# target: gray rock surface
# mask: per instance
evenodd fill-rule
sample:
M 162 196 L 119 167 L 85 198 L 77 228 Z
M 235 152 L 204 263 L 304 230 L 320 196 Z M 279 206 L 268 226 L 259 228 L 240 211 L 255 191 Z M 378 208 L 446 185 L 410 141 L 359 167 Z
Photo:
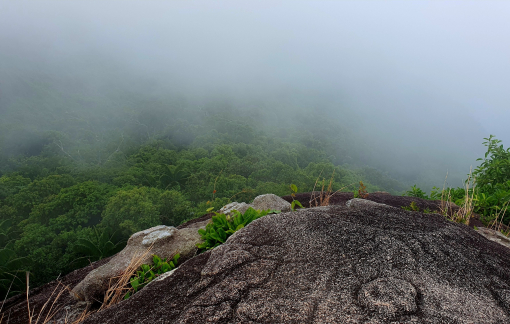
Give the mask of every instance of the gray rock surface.
M 357 198 L 355 198 L 346 202 L 346 205 L 347 207 L 358 208 L 362 207 L 361 208 L 373 206 L 387 206 L 387 205 L 379 203 L 369 200 Z
M 180 229 L 162 225 L 150 228 L 133 234 L 128 241 L 127 246 L 106 264 L 92 271 L 77 285 L 73 288 L 71 293 L 75 299 L 92 302 L 102 300 L 104 293 L 108 288 L 110 279 L 119 276 L 129 265 L 132 260 L 145 254 L 145 256 L 141 262 L 147 264 L 152 263 L 152 255 L 155 254 L 163 258 L 173 257 L 177 253 L 181 254 L 180 262 L 194 256 L 197 250 L 196 244 L 201 242 L 201 237 L 198 233 L 198 228 L 204 228 L 209 221 L 204 222 L 193 224 L 193 227 Z M 150 248 L 150 253 L 145 252 Z
M 243 214 L 250 208 L 248 207 L 252 207 L 252 205 L 244 203 L 244 202 L 239 203 L 237 202 L 233 202 L 226 205 L 219 210 L 219 213 L 222 213 L 226 215 L 231 215 L 233 210 L 236 210 Z
M 274 210 L 279 210 L 283 212 L 290 211 L 291 209 L 291 204 L 285 200 L 280 197 L 273 194 L 263 194 L 265 195 L 260 195 L 255 198 L 252 203 L 253 208 L 257 210 L 265 210 L 269 209 Z
M 84 323 L 91 324 L 106 323 L 274 323 L 510 323 L 510 250 L 485 238 L 466 226 L 447 221 L 441 215 L 412 212 L 387 206 L 367 204 L 354 207 L 338 206 L 321 207 L 265 216 L 251 223 L 219 247 L 190 259 L 164 280 L 155 282 L 126 301 L 89 317 Z
M 228 215 L 231 215 L 233 210 L 236 210 L 243 214 L 251 207 L 257 210 L 268 210 L 266 209 L 275 210 L 279 210 L 283 212 L 290 211 L 291 209 L 291 204 L 285 200 L 273 194 L 265 194 L 257 196 L 251 204 L 247 204 L 243 202 L 233 202 L 228 204 L 221 208 L 218 212 Z
M 83 301 L 81 301 L 74 304 L 65 306 L 62 308 L 61 312 L 63 312 L 67 315 L 65 317 L 59 316 L 54 317 L 45 324 L 66 324 L 73 323 L 79 319 L 79 318 L 90 311 L 91 307 L 91 303 Z
M 477 232 L 485 237 L 490 240 L 498 243 L 510 249 L 510 237 L 508 237 L 504 235 L 499 231 L 483 227 L 480 227 L 476 229 Z

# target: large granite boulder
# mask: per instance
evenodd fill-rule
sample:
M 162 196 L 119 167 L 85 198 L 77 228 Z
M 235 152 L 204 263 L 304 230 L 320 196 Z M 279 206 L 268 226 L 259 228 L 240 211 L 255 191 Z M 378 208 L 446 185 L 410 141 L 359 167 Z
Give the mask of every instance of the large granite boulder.
M 230 237 L 225 244 L 191 259 L 183 264 L 169 276 L 148 286 L 130 298 L 104 311 L 93 314 L 84 323 L 291 323 L 510 323 L 510 250 L 483 237 L 467 226 L 451 222 L 436 214 L 422 214 L 379 204 L 361 203 L 354 201 L 350 205 L 321 207 L 265 216 L 253 222 Z
M 179 253 L 181 257 L 180 261 L 184 261 L 194 256 L 197 250 L 196 244 L 202 242 L 201 237 L 198 233 L 198 228 L 205 228 L 208 220 L 202 222 L 196 223 L 187 228 L 178 229 L 174 227 L 161 225 L 133 234 L 128 241 L 127 246 L 106 264 L 90 272 L 77 286 L 73 288 L 71 293 L 76 299 L 90 302 L 97 301 L 102 301 L 104 294 L 109 287 L 110 279 L 117 277 L 125 271 L 134 259 L 139 259 L 139 264 L 148 264 L 152 263 L 152 255 L 154 254 L 164 258 L 170 258 Z

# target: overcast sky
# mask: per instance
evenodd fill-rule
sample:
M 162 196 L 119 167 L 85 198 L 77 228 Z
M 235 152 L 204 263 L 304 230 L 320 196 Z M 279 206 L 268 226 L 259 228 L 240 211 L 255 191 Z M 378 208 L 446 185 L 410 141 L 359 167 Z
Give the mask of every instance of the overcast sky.
M 444 132 L 445 123 L 435 124 L 434 120 L 446 119 L 456 131 L 465 123 L 465 132 L 474 134 L 479 147 L 483 136 L 494 134 L 508 145 L 510 140 L 510 1 L 193 1 L 58 1 L 0 1 L 0 53 L 38 62 L 74 59 L 87 67 L 87 57 L 104 57 L 134 73 L 191 93 L 208 92 L 222 92 L 237 96 L 255 96 L 284 89 L 335 94 L 346 105 L 372 117 L 368 124 L 376 128 L 399 128 L 401 132 L 390 130 L 390 137 L 403 137 L 405 132 L 418 131 L 417 136 L 426 137 L 428 132 Z M 456 132 L 447 133 L 448 140 L 461 143 L 466 139 L 466 134 Z

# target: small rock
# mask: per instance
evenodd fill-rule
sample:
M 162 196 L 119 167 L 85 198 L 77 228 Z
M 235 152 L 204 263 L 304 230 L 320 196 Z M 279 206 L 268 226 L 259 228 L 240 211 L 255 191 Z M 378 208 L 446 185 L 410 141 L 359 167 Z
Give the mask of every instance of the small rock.
M 236 210 L 243 214 L 250 208 L 248 207 L 253 207 L 252 205 L 244 203 L 244 202 L 239 203 L 237 202 L 233 202 L 226 205 L 219 210 L 219 214 L 220 213 L 227 215 L 231 215 L 233 210 Z
M 349 207 L 359 207 L 364 208 L 362 207 L 379 206 L 387 206 L 387 205 L 374 202 L 369 200 L 357 198 L 355 198 L 346 202 L 346 206 Z
M 275 210 L 279 210 L 283 212 L 291 211 L 291 203 L 288 202 L 280 197 L 273 194 L 267 194 L 263 195 L 260 195 L 256 197 L 252 203 L 254 209 L 259 210 L 268 210 L 266 209 Z
M 510 238 L 504 235 L 500 232 L 495 230 L 483 227 L 478 227 L 476 230 L 477 232 L 486 238 L 490 240 L 498 243 L 508 248 L 510 248 Z

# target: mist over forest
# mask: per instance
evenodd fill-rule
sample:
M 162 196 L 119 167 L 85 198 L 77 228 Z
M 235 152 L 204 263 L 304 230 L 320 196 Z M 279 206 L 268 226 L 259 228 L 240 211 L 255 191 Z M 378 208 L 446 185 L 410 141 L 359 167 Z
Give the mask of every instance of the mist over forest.
M 84 3 L 65 4 L 50 2 L 25 6 L 2 2 L 1 67 L 2 152 L 10 155 L 40 139 L 45 132 L 63 131 L 79 118 L 102 131 L 114 131 L 126 126 L 123 120 L 143 115 L 186 110 L 193 116 L 203 120 L 211 109 L 231 109 L 243 115 L 246 110 L 257 111 L 265 120 L 256 127 L 274 127 L 269 123 L 295 125 L 310 119 L 327 119 L 338 132 L 350 132 L 359 150 L 340 158 L 342 162 L 376 167 L 407 183 L 415 182 L 426 187 L 442 182 L 448 170 L 452 184 L 458 185 L 483 150 L 481 142 L 492 130 L 489 125 L 500 123 L 498 116 L 488 122 L 479 115 L 508 116 L 503 85 L 508 83 L 508 59 L 501 60 L 509 46 L 493 40 L 507 28 L 503 13 L 507 6 L 500 2 L 483 5 L 474 1 L 464 4 L 461 10 L 452 3 L 442 4 L 396 2 L 391 5 L 343 3 L 279 2 L 271 6 L 250 2 L 233 6 L 230 2 L 211 4 L 155 3 L 151 4 L 107 2 L 90 6 Z M 510 134 L 499 128 L 495 135 L 504 140 Z
M 491 133 L 506 144 L 510 142 L 510 92 L 510 43 L 504 41 L 508 35 L 510 3 L 499 1 L 453 1 L 449 2 L 409 1 L 370 2 L 366 1 L 190 2 L 142 2 L 120 1 L 26 2 L 0 1 L 0 180 L 0 221 L 11 220 L 9 247 L 20 256 L 31 258 L 38 285 L 82 265 L 74 261 L 82 256 L 71 246 L 74 238 L 91 236 L 93 231 L 120 228 L 118 243 L 144 227 L 162 223 L 175 225 L 204 213 L 209 206 L 219 208 L 231 198 L 247 201 L 262 193 L 288 194 L 288 186 L 293 182 L 303 191 L 312 191 L 316 179 L 334 177 L 334 188 L 353 191 L 361 180 L 369 190 L 402 194 L 414 185 L 428 192 L 435 186 L 442 187 L 448 173 L 447 186 L 462 187 L 471 167 L 475 168 L 486 150 L 482 143 Z M 138 215 L 116 215 L 115 209 L 133 202 Z M 59 265 L 49 269 L 48 259 Z

